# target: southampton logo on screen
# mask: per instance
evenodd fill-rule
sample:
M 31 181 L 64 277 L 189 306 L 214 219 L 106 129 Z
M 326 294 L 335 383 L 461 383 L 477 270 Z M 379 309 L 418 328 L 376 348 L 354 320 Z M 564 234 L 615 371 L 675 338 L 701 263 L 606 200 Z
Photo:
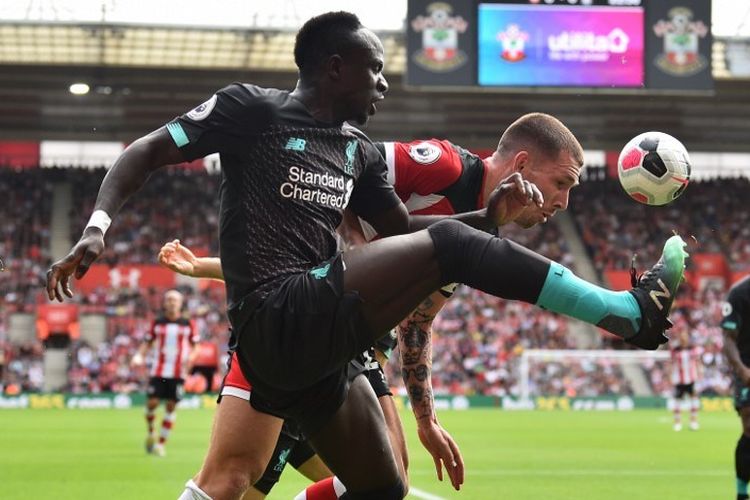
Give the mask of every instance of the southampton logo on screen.
M 428 16 L 418 16 L 411 21 L 411 27 L 417 33 L 422 33 L 422 49 L 413 55 L 414 62 L 425 69 L 434 72 L 445 72 L 454 70 L 464 64 L 468 59 L 466 53 L 458 48 L 458 36 L 466 31 L 468 24 L 461 16 L 451 16 L 453 8 L 448 2 L 437 2 L 427 5 Z
M 505 31 L 498 33 L 496 38 L 501 43 L 502 47 L 501 57 L 508 62 L 517 62 L 522 60 L 526 57 L 525 50 L 525 45 L 529 38 L 529 34 L 521 29 L 517 24 L 509 24 Z
M 652 27 L 656 36 L 664 38 L 664 52 L 657 57 L 655 64 L 664 72 L 673 76 L 690 76 L 699 72 L 708 66 L 707 58 L 699 53 L 699 38 L 704 38 L 708 33 L 708 28 L 701 20 L 693 21 L 693 12 L 685 7 L 676 7 L 668 10 L 669 21 L 660 20 Z

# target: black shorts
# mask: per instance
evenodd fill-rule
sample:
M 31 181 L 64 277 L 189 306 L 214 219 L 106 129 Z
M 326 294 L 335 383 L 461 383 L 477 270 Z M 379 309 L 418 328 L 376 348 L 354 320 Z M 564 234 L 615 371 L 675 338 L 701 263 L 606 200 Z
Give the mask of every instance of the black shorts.
M 175 378 L 171 378 L 151 377 L 148 382 L 147 395 L 150 398 L 156 398 L 163 400 L 180 401 L 184 394 L 183 383 L 183 379 Z
M 315 453 L 304 438 L 300 436 L 297 426 L 289 421 L 285 421 L 280 434 L 271 459 L 262 477 L 254 484 L 254 488 L 268 495 L 272 488 L 278 481 L 287 463 L 291 465 L 296 469 L 315 455 Z
M 347 363 L 372 344 L 374 336 L 361 311 L 362 302 L 357 292 L 345 293 L 343 289 L 343 259 L 339 254 L 310 271 L 294 275 L 285 280 L 263 300 L 258 302 L 248 298 L 228 313 L 238 340 L 237 354 L 243 373 L 252 386 L 250 402 L 256 410 L 283 418 L 291 418 L 298 422 L 306 436 L 315 435 L 322 425 L 329 420 L 345 400 L 348 390 Z
M 735 409 L 739 412 L 743 408 L 750 407 L 750 387 L 746 386 L 739 377 L 735 376 L 734 383 L 734 403 Z
M 677 384 L 675 387 L 674 398 L 679 399 L 686 395 L 693 397 L 695 395 L 694 386 L 694 382 L 689 384 Z

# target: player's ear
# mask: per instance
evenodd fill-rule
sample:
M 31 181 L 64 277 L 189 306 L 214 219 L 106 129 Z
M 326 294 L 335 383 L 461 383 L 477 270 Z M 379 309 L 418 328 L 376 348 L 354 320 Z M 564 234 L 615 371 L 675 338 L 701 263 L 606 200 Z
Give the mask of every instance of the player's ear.
M 339 81 L 342 77 L 343 60 L 341 56 L 337 54 L 332 54 L 327 60 L 325 64 L 325 71 L 329 78 L 334 81 Z
M 524 150 L 517 152 L 514 158 L 513 171 L 519 173 L 529 166 L 529 162 L 530 160 L 528 152 Z

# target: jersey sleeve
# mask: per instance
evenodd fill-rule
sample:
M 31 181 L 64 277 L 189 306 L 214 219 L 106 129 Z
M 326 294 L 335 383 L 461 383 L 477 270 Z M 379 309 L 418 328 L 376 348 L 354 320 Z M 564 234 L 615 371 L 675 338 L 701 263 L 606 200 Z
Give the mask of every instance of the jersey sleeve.
M 181 151 L 186 161 L 190 161 L 218 152 L 231 152 L 238 151 L 247 137 L 258 133 L 270 125 L 273 119 L 273 108 L 257 87 L 237 83 L 228 86 L 220 90 L 199 106 L 169 122 L 166 127 L 175 144 Z
M 407 143 L 395 142 L 382 142 L 379 147 L 385 159 L 388 170 L 388 179 L 393 184 L 398 195 L 403 199 L 407 198 L 412 194 L 427 195 L 439 192 L 454 183 L 460 176 L 463 169 L 460 157 L 454 146 L 448 141 L 433 139 L 425 141 L 415 141 Z
M 387 167 L 385 161 L 373 144 L 366 140 L 362 140 L 365 167 L 355 184 L 350 198 L 348 207 L 357 215 L 365 219 L 371 216 L 381 213 L 394 207 L 399 204 L 400 200 L 396 194 L 393 187 L 387 180 Z
M 737 289 L 731 289 L 728 295 L 727 301 L 722 304 L 722 314 L 721 327 L 726 330 L 740 331 L 742 327 L 742 315 L 747 312 L 742 310 L 743 307 Z

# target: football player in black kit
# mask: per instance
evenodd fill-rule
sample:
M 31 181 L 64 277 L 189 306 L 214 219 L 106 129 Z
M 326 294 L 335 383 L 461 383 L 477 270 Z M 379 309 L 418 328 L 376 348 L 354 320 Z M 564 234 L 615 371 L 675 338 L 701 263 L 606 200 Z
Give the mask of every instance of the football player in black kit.
M 727 296 L 727 300 L 723 305 L 723 318 L 721 324 L 724 334 L 724 354 L 735 372 L 734 391 L 734 403 L 742 424 L 742 433 L 736 445 L 735 458 L 737 500 L 748 500 L 748 483 L 750 479 L 750 277 L 746 277 L 731 288 Z
M 361 376 L 347 382 L 346 363 L 387 333 L 433 291 L 455 281 L 505 299 L 520 300 L 597 325 L 642 348 L 653 349 L 667 341 L 668 315 L 684 271 L 684 242 L 676 235 L 667 240 L 661 260 L 629 291 L 613 292 L 583 281 L 566 268 L 505 239 L 487 233 L 530 205 L 544 205 L 539 189 L 516 173 L 499 183 L 488 199 L 488 208 L 450 217 L 410 216 L 386 178 L 384 160 L 366 136 L 345 121 L 365 124 L 387 91 L 382 43 L 350 13 L 336 12 L 314 17 L 300 29 L 294 48 L 300 79 L 292 92 L 235 83 L 219 91 L 204 104 L 132 143 L 114 163 L 101 185 L 92 217 L 70 254 L 53 264 L 47 275 L 47 292 L 50 300 L 71 296 L 69 276 L 81 277 L 101 253 L 110 219 L 156 168 L 220 152 L 222 168 L 220 230 L 221 263 L 226 283 L 229 317 L 238 338 L 237 352 L 241 370 L 251 384 L 252 424 L 243 436 L 222 436 L 223 419 L 232 418 L 232 408 L 222 404 L 215 417 L 209 451 L 199 474 L 187 484 L 180 499 L 237 498 L 264 473 L 285 417 L 296 420 L 320 457 L 348 488 L 343 499 L 401 499 L 405 494 L 377 400 L 371 387 Z M 335 231 L 347 206 L 385 238 L 338 254 Z M 442 460 L 455 487 L 463 483 L 463 468 L 448 449 Z M 252 452 L 256 464 L 238 463 L 231 450 L 240 442 Z M 583 159 L 570 159 L 570 168 L 577 172 Z

